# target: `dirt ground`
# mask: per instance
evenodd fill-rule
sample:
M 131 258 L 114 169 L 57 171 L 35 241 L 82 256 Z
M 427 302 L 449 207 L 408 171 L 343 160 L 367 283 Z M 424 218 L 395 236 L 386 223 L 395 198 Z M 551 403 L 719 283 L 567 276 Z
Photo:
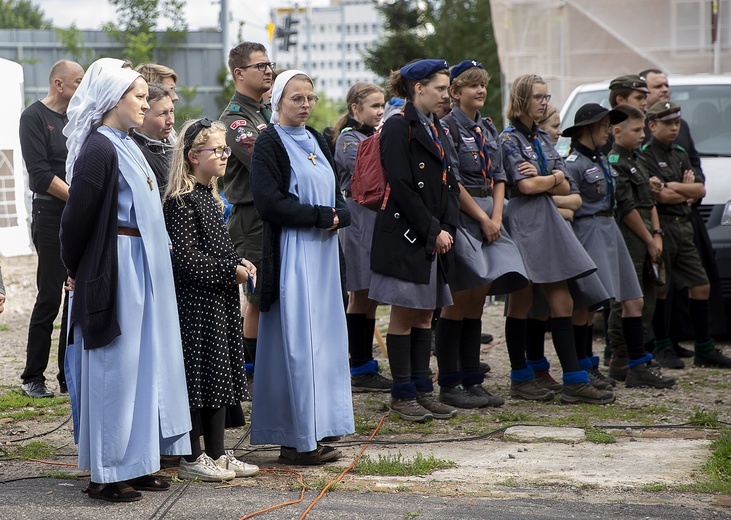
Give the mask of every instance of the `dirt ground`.
M 695 412 L 715 412 L 720 421 L 731 424 L 731 371 L 691 367 L 671 373 L 679 382 L 670 390 L 627 389 L 621 384 L 616 388 L 617 403 L 607 406 L 565 406 L 557 402 L 534 403 L 508 398 L 509 364 L 503 338 L 502 303 L 487 303 L 482 329 L 495 335 L 494 343 L 483 347 L 482 359 L 492 367 L 485 384 L 494 393 L 507 398 L 503 408 L 466 411 L 455 419 L 414 426 L 387 418 L 366 453 L 372 456 L 401 453 L 406 457 L 420 453 L 454 461 L 457 467 L 438 471 L 427 477 L 398 477 L 348 476 L 342 485 L 349 490 L 397 492 L 427 492 L 434 495 L 473 494 L 480 496 L 509 496 L 532 488 L 560 499 L 575 500 L 577 493 L 593 501 L 626 501 L 629 491 L 636 502 L 690 504 L 727 513 L 718 497 L 696 493 L 671 493 L 664 490 L 694 482 L 709 453 L 709 444 L 718 435 L 716 430 L 683 427 Z M 18 390 L 24 363 L 27 326 L 35 295 L 35 255 L 0 259 L 7 292 L 6 311 L 0 315 L 0 394 Z M 507 442 L 499 429 L 517 423 L 583 427 L 590 425 L 605 427 L 618 438 L 616 444 Z M 341 468 L 350 462 L 387 409 L 388 394 L 353 394 L 357 433 L 340 443 L 345 455 Z M 63 419 L 39 418 L 19 421 L 0 416 L 0 453 L 31 435 L 44 433 L 60 425 Z M 77 473 L 70 421 L 52 433 L 38 438 L 56 448 L 54 461 L 69 465 L 61 470 Z M 0 462 L 0 480 L 41 474 L 50 470 L 45 464 L 14 460 Z M 274 467 L 276 451 L 252 449 L 244 439 L 236 454 L 263 467 Z M 289 488 L 289 484 L 276 475 L 266 474 L 245 485 Z M 57 391 L 54 351 L 46 375 L 50 389 Z M 227 447 L 241 441 L 246 429 L 227 430 Z M 559 367 L 548 334 L 546 353 L 554 367 Z M 320 467 L 304 472 L 314 478 L 333 474 Z M 387 311 L 379 312 L 378 327 L 385 331 Z M 603 351 L 603 338 L 595 335 L 595 352 Z M 374 345 L 380 364 L 387 370 L 387 361 Z M 730 356 L 731 348 L 725 343 L 718 345 Z M 554 378 L 560 379 L 560 369 L 554 368 Z M 60 328 L 57 320 L 55 337 Z

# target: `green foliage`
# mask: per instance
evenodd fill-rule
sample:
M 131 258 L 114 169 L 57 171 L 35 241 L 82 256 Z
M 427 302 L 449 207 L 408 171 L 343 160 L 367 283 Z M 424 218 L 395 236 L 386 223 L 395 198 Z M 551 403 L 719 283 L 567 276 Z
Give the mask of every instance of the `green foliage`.
M 197 87 L 191 87 L 179 86 L 176 91 L 180 98 L 175 107 L 175 130 L 179 132 L 183 124 L 190 119 L 198 119 L 204 115 L 202 106 L 194 101 L 197 94 Z M 218 114 L 208 116 L 215 119 Z
M 720 425 L 717 411 L 711 411 L 705 410 L 697 409 L 690 417 L 688 422 L 693 425 L 703 427 L 717 427 Z
M 307 122 L 308 125 L 321 132 L 327 127 L 334 125 L 340 114 L 345 111 L 344 106 L 340 106 L 336 103 L 325 96 L 324 92 L 317 92 L 319 99 L 318 103 L 315 105 Z
M 396 455 L 379 455 L 377 460 L 372 459 L 367 455 L 363 457 L 355 464 L 354 471 L 360 474 L 367 475 L 426 475 L 431 473 L 435 470 L 457 466 L 453 461 L 435 458 L 433 453 L 426 457 L 419 453 L 411 460 L 404 459 L 400 452 Z
M 56 452 L 56 448 L 42 441 L 32 441 L 25 444 L 21 445 L 15 447 L 15 453 L 14 455 L 22 459 L 46 459 L 54 456 Z
M 616 443 L 616 439 L 613 435 L 606 433 L 604 430 L 591 426 L 585 428 L 585 435 L 587 439 L 591 442 L 599 444 L 609 444 Z
M 228 67 L 224 64 L 219 70 L 217 74 L 217 80 L 220 85 L 222 85 L 223 89 L 222 93 L 216 97 L 217 105 L 221 107 L 222 109 L 227 106 L 229 102 L 235 93 L 235 85 L 229 73 Z
M 0 28 L 7 29 L 48 29 L 52 28 L 52 24 L 51 20 L 44 18 L 45 14 L 42 9 L 29 0 L 0 0 Z
M 704 472 L 711 480 L 731 484 L 731 432 L 727 431 L 722 434 L 720 438 L 714 441 L 711 445 L 713 452 L 711 456 L 704 466 Z

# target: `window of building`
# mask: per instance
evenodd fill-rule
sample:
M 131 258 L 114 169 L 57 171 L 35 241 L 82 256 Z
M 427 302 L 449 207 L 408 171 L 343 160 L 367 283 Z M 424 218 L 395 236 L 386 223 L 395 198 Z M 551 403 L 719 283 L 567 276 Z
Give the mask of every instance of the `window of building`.
M 346 27 L 346 34 L 350 34 L 351 32 L 351 26 L 350 24 L 346 24 L 345 29 Z
M 360 26 L 358 24 L 354 24 L 354 33 L 357 34 L 359 33 Z
M 351 51 L 351 43 L 347 43 L 346 46 L 346 51 L 349 52 Z
M 355 68 L 356 70 L 360 70 L 361 61 L 360 63 L 360 61 L 356 61 L 355 64 Z

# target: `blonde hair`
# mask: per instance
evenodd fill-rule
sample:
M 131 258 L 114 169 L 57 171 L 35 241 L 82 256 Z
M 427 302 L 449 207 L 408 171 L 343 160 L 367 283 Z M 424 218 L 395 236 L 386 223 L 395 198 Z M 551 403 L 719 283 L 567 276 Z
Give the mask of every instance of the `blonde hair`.
M 525 114 L 528 109 L 533 92 L 533 86 L 536 84 L 546 84 L 544 80 L 539 76 L 534 74 L 527 74 L 517 77 L 513 84 L 510 91 L 509 102 L 506 115 L 510 121 L 515 121 Z
M 193 167 L 188 157 L 189 153 L 198 154 L 214 133 L 220 133 L 225 135 L 226 127 L 219 121 L 213 121 L 210 127 L 202 127 L 191 143 L 186 143 L 185 134 L 190 127 L 199 121 L 197 120 L 188 120 L 181 129 L 176 143 L 173 150 L 169 179 L 165 193 L 164 200 L 175 199 L 182 206 L 182 196 L 193 191 L 197 182 L 193 174 Z M 226 209 L 217 187 L 217 178 L 213 177 L 210 182 L 214 198 L 219 205 L 222 212 Z
M 540 119 L 536 121 L 537 125 L 542 128 L 544 124 L 553 117 L 553 115 L 558 113 L 557 107 L 549 103 L 544 114 Z
M 333 128 L 333 144 L 336 140 L 344 128 L 349 118 L 355 118 L 352 108 L 352 104 L 357 104 L 361 108 L 366 97 L 375 93 L 385 94 L 384 89 L 377 85 L 371 83 L 361 82 L 357 82 L 350 87 L 346 97 L 346 102 L 347 112 L 339 118 Z
M 161 83 L 166 78 L 171 78 L 176 84 L 178 81 L 178 77 L 174 70 L 164 65 L 153 63 L 143 63 L 138 65 L 135 69 L 138 72 L 143 76 L 148 83 Z

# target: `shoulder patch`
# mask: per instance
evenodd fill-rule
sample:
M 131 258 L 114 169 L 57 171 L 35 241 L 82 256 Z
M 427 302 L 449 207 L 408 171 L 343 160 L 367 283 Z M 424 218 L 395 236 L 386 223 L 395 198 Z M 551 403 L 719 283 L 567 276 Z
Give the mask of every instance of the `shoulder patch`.
M 566 159 L 566 162 L 570 162 L 572 163 L 576 161 L 578 157 L 579 156 L 575 153 L 571 153 Z
M 641 150 L 646 150 L 649 146 L 649 142 L 642 145 Z
M 687 151 L 682 146 L 678 144 L 674 144 L 675 147 L 680 150 L 687 153 Z
M 341 130 L 340 134 L 343 134 L 347 132 L 352 130 L 352 127 L 345 127 Z
M 241 126 L 245 126 L 247 125 L 247 121 L 243 119 L 240 119 L 235 121 L 230 124 L 230 129 L 235 130 L 239 127 Z
M 237 113 L 241 111 L 241 106 L 238 104 L 232 104 L 230 105 L 229 106 L 229 113 Z
M 260 132 L 264 130 L 267 126 L 268 125 L 264 123 L 257 126 L 257 130 Z
M 608 160 L 610 164 L 615 164 L 619 162 L 619 158 L 620 158 L 619 154 L 611 154 L 608 156 Z

